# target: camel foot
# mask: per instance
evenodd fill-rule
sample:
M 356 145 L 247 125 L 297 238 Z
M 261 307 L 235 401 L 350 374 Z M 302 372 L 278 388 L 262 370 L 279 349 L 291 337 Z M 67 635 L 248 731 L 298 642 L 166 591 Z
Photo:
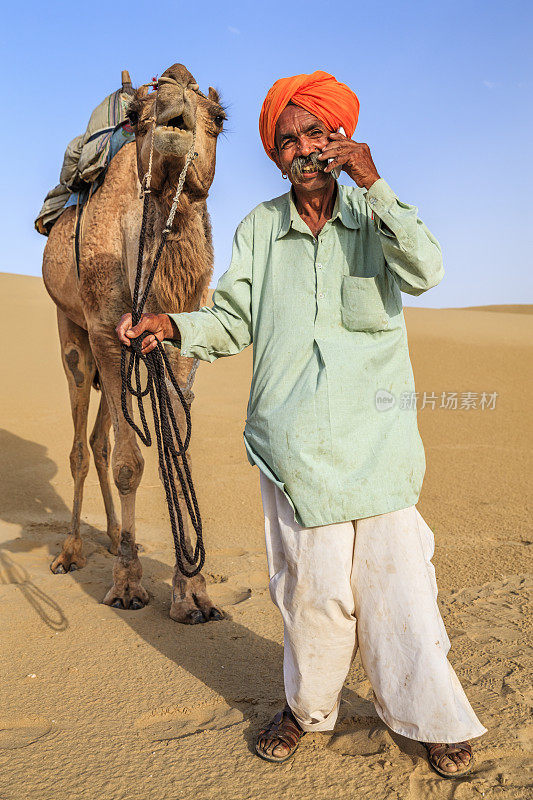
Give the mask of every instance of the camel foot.
M 86 565 L 86 559 L 82 553 L 82 540 L 71 535 L 68 536 L 62 551 L 50 565 L 51 571 L 55 574 L 64 574 L 68 572 L 72 572 L 82 568 Z
M 208 619 L 211 621 L 220 621 L 224 619 L 225 619 L 224 613 L 219 609 L 216 607 L 214 605 L 210 611 Z
M 60 562 L 53 570 L 50 564 L 51 571 L 55 574 L 66 574 L 67 571 L 64 566 Z M 77 571 L 78 567 L 75 563 L 71 563 L 68 569 L 68 572 L 72 572 Z
M 196 599 L 188 597 L 180 600 L 174 600 L 171 605 L 170 612 L 170 618 L 179 623 L 192 625 L 204 623 L 210 621 L 219 621 L 225 618 L 223 612 L 210 602 L 200 602 Z
M 114 585 L 108 592 L 102 601 L 102 603 L 118 609 L 127 610 L 139 610 L 149 603 L 149 595 L 141 584 L 136 584 L 129 584 L 125 587 L 121 587 Z

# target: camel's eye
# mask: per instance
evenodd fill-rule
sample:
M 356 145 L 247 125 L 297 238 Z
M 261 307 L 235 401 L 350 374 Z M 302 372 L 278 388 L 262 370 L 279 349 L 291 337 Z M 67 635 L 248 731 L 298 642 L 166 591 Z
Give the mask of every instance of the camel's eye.
M 137 112 L 132 110 L 132 111 L 128 112 L 128 118 L 130 122 L 133 126 L 137 125 L 139 118 L 139 116 Z
M 222 127 L 224 122 L 225 117 L 222 115 L 217 115 L 214 119 L 215 124 L 219 127 Z

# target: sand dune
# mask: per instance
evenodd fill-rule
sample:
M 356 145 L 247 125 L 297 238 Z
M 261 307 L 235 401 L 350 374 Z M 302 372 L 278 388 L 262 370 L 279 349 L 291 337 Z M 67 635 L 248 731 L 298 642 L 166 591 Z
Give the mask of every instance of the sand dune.
M 109 584 L 113 559 L 107 551 L 103 507 L 93 465 L 86 482 L 82 530 L 86 543 L 87 567 L 69 575 L 53 575 L 48 568 L 68 529 L 72 491 L 68 457 L 72 434 L 66 383 L 59 359 L 54 308 L 39 279 L 2 274 L 1 363 L 0 603 L 1 607 L 0 800 L 200 800 L 290 797 L 296 800 L 358 798 L 526 800 L 531 779 L 527 772 L 529 711 L 532 698 L 528 602 L 531 530 L 527 501 L 531 487 L 532 306 L 490 306 L 468 309 L 407 309 L 406 315 L 420 406 L 419 423 L 429 466 L 418 507 L 437 537 L 435 562 L 443 614 L 453 644 L 450 659 L 489 734 L 477 741 L 477 770 L 463 782 L 444 781 L 430 771 L 420 746 L 387 731 L 372 709 L 370 687 L 357 659 L 347 682 L 341 718 L 335 733 L 306 736 L 295 759 L 282 766 L 270 766 L 252 755 L 255 732 L 283 701 L 281 621 L 268 596 L 258 475 L 246 461 L 242 437 L 251 368 L 251 352 L 200 367 L 195 386 L 193 460 L 208 549 L 207 572 L 211 593 L 231 615 L 231 619 L 198 627 L 178 626 L 168 618 L 172 556 L 171 538 L 153 451 L 146 453 L 146 469 L 138 497 L 138 539 L 143 545 L 144 584 L 152 596 L 149 606 L 138 612 L 122 612 L 99 604 Z M 447 404 L 455 391 L 459 408 L 440 407 L 443 392 Z M 495 397 L 494 407 L 481 407 L 483 395 Z
M 518 313 L 530 314 L 533 313 L 533 305 L 514 304 L 512 305 L 492 305 L 469 307 L 465 307 L 469 310 L 488 311 Z

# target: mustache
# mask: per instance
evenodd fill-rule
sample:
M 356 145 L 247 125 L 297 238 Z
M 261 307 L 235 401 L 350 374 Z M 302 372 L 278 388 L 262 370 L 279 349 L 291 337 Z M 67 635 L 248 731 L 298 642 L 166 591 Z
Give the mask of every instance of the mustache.
M 319 151 L 311 152 L 307 157 L 299 156 L 295 157 L 291 165 L 291 175 L 295 180 L 299 180 L 303 175 L 304 168 L 311 166 L 314 170 L 323 171 L 327 165 L 327 161 L 318 159 Z

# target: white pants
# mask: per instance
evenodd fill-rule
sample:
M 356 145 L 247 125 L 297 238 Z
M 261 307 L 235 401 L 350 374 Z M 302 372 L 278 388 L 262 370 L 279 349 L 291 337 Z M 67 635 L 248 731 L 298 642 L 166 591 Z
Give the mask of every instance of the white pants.
M 295 522 L 294 513 L 283 492 L 261 472 L 260 476 L 265 526 L 271 597 L 281 612 L 284 624 L 284 681 L 287 701 L 302 728 L 307 731 L 332 731 L 337 718 L 342 687 L 358 645 L 362 663 L 373 689 L 376 712 L 393 731 L 415 740 L 429 742 L 459 742 L 481 735 L 487 731 L 477 718 L 447 658 L 450 645 L 436 601 L 437 589 L 433 564 L 434 536 L 415 506 L 359 520 L 305 529 Z

